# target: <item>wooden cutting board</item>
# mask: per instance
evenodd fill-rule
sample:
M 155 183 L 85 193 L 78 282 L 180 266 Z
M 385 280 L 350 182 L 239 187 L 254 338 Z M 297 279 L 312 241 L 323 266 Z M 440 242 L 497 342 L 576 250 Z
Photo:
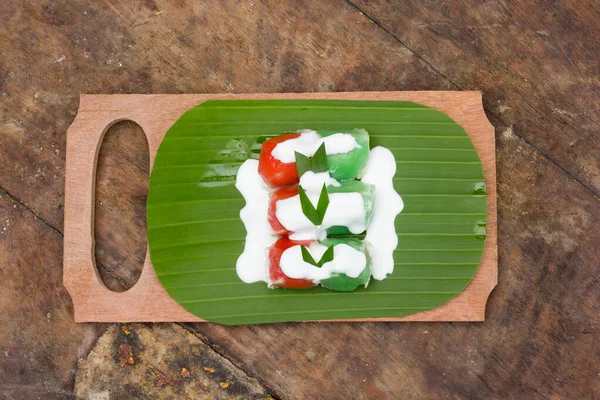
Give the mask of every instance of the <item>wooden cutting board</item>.
M 144 95 L 81 95 L 78 114 L 67 133 L 63 283 L 73 300 L 75 322 L 138 322 L 203 321 L 188 312 L 171 298 L 160 283 L 153 268 L 148 249 L 141 275 L 135 286 L 124 292 L 114 292 L 105 287 L 98 275 L 94 258 L 94 202 L 97 159 L 104 135 L 114 123 L 124 120 L 132 120 L 141 126 L 148 140 L 151 167 L 159 146 L 167 130 L 187 110 L 207 100 L 272 99 L 378 100 L 411 101 L 431 107 L 448 115 L 464 128 L 474 144 L 482 163 L 487 186 L 487 233 L 485 247 L 480 264 L 471 283 L 457 296 L 442 306 L 423 312 L 397 318 L 358 319 L 354 321 L 484 321 L 487 298 L 497 283 L 497 228 L 495 152 L 494 129 L 487 119 L 483 110 L 481 92 L 473 91 L 413 91 L 409 92 L 350 92 L 326 93 L 246 94 Z

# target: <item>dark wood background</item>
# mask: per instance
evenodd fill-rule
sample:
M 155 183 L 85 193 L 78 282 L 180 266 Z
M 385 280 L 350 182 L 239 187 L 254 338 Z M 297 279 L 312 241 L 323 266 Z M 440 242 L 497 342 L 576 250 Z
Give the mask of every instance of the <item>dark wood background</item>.
M 403 1 L 327 0 L 315 1 L 2 0 L 0 12 L 0 398 L 212 398 L 351 399 L 445 398 L 474 399 L 600 399 L 600 3 L 594 0 L 521 1 Z M 489 300 L 486 323 L 299 323 L 227 328 L 213 324 L 73 324 L 71 300 L 62 286 L 62 264 L 65 134 L 77 111 L 79 93 L 175 93 L 345 91 L 355 90 L 482 90 L 486 113 L 496 128 L 499 205 L 499 284 Z M 96 258 L 103 281 L 113 290 L 125 290 L 136 283 L 145 253 L 145 203 L 148 181 L 148 151 L 142 131 L 134 123 L 122 122 L 108 132 L 99 160 L 97 191 Z

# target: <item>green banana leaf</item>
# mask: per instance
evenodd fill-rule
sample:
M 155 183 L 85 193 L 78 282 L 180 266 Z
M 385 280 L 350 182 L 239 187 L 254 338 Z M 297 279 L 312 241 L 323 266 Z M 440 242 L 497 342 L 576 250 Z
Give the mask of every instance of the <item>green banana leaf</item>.
M 158 277 L 170 295 L 188 311 L 206 320 L 229 325 L 308 320 L 404 316 L 440 306 L 463 290 L 472 279 L 481 259 L 485 240 L 486 212 L 485 181 L 479 157 L 464 129 L 442 112 L 411 102 L 299 100 L 207 101 L 188 111 L 169 129 L 158 151 L 151 176 L 147 209 L 150 256 Z M 399 244 L 394 254 L 395 272 L 382 281 L 372 280 L 368 287 L 347 293 L 331 291 L 321 287 L 308 290 L 268 289 L 265 283 L 245 284 L 237 277 L 235 264 L 244 247 L 245 230 L 238 214 L 246 203 L 234 186 L 237 169 L 248 158 L 258 158 L 262 141 L 282 133 L 302 129 L 335 129 L 341 131 L 362 127 L 370 133 L 372 147 L 380 145 L 389 148 L 395 155 L 398 169 L 393 184 L 406 205 L 395 221 Z

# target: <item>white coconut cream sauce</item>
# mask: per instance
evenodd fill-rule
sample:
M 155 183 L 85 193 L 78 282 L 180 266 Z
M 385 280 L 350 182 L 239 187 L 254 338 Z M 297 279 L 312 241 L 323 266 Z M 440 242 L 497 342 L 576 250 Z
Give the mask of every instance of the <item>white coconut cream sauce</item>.
M 335 273 L 344 274 L 352 278 L 357 278 L 367 265 L 366 257 L 364 253 L 346 244 L 338 244 L 334 246 L 334 257 L 332 261 L 326 263 L 320 268 L 304 261 L 302 257 L 301 246 L 294 246 L 287 249 L 283 252 L 280 261 L 280 266 L 284 274 L 291 278 L 312 280 L 314 282 L 318 282 L 329 278 Z M 316 261 L 320 260 L 327 248 L 326 246 L 316 243 L 309 246 L 308 250 Z
M 276 204 L 276 215 L 280 223 L 288 230 L 292 232 L 289 237 L 293 240 L 323 240 L 326 236 L 326 229 L 333 226 L 347 226 L 352 233 L 362 233 L 366 229 L 365 221 L 364 198 L 358 193 L 329 193 L 330 202 L 321 226 L 316 226 L 303 214 L 299 195 L 287 199 L 279 200 Z M 323 185 L 339 187 L 341 183 L 330 177 L 329 171 L 318 173 L 308 171 L 300 177 L 300 184 L 305 191 L 312 204 L 316 207 Z
M 394 264 L 393 253 L 397 246 L 398 242 L 394 224 L 396 216 L 401 212 L 404 206 L 402 199 L 393 186 L 393 180 L 396 170 L 396 162 L 393 154 L 386 148 L 379 146 L 371 149 L 368 162 L 363 174 L 361 181 L 375 186 L 375 201 L 372 218 L 368 228 L 365 240 L 371 244 L 370 250 L 372 275 L 374 279 L 381 280 L 394 271 Z
M 310 192 L 316 192 L 320 194 L 323 184 L 329 186 L 340 187 L 341 185 L 338 181 L 331 177 L 328 171 L 325 172 L 315 173 L 312 171 L 306 171 L 300 178 L 299 184 L 305 191 Z
M 277 201 L 276 215 L 284 227 L 294 233 L 289 237 L 293 240 L 323 240 L 326 236 L 326 229 L 333 226 L 347 226 L 352 233 L 357 234 L 367 231 L 365 240 L 369 243 L 372 277 L 378 280 L 383 279 L 394 270 L 393 252 L 399 244 L 394 225 L 395 217 L 403 210 L 403 201 L 393 187 L 393 180 L 396 170 L 395 158 L 389 150 L 383 147 L 376 147 L 370 151 L 369 161 L 363 173 L 362 182 L 375 186 L 375 202 L 370 226 L 365 226 L 364 199 L 360 193 L 329 193 L 330 203 L 321 227 L 314 226 L 302 212 L 299 196 Z M 236 179 L 236 187 L 244 197 L 246 205 L 239 213 L 247 232 L 244 250 L 236 262 L 237 273 L 241 280 L 247 283 L 267 281 L 268 249 L 278 239 L 273 236 L 268 221 L 269 191 L 259 174 L 257 160 L 247 160 L 239 168 Z M 332 273 L 342 273 L 356 278 L 367 264 L 365 254 L 347 245 L 339 244 L 334 247 L 334 260 L 319 268 L 303 261 L 300 246 L 295 246 L 283 252 L 280 263 L 283 272 L 291 278 L 312 280 L 316 282 L 330 277 Z M 315 174 L 311 172 L 302 176 L 301 183 L 312 203 L 316 206 L 322 185 L 340 186 L 338 182 L 331 178 L 328 172 Z M 314 258 L 319 260 L 327 248 L 320 244 L 312 244 L 309 249 Z M 314 152 L 306 151 L 306 155 L 311 156 Z
M 249 159 L 240 166 L 236 179 L 236 186 L 246 201 L 246 205 L 240 212 L 240 217 L 245 227 L 247 233 L 243 253 L 237 258 L 236 269 L 239 278 L 246 283 L 251 283 L 259 281 L 267 281 L 268 255 L 268 249 L 278 238 L 271 236 L 271 229 L 268 221 L 269 193 L 267 187 L 258 172 L 258 160 Z
M 298 152 L 308 157 L 312 157 L 321 144 L 325 142 L 326 154 L 335 154 L 346 153 L 354 149 L 362 147 L 356 141 L 354 137 L 350 134 L 344 133 L 338 133 L 322 138 L 313 130 L 302 130 L 299 137 L 282 142 L 276 145 L 271 154 L 278 160 L 284 163 L 291 163 L 295 162 L 295 152 Z
M 354 234 L 359 234 L 365 231 L 366 227 L 365 222 L 365 206 L 363 196 L 359 193 L 329 193 L 329 204 L 322 223 L 320 226 L 316 226 L 303 214 L 299 194 L 287 199 L 279 200 L 276 204 L 276 215 L 278 220 L 285 228 L 291 232 L 290 239 L 297 240 L 308 240 L 312 239 L 321 240 L 326 236 L 325 230 L 334 226 L 346 226 Z M 307 195 L 313 205 L 316 207 L 319 197 L 319 192 L 310 194 L 307 190 Z

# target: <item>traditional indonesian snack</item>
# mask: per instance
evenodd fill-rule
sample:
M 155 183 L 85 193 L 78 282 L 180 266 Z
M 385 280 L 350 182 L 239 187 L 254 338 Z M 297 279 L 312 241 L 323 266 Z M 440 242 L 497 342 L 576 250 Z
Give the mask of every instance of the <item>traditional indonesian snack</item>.
M 307 185 L 299 185 L 287 186 L 276 190 L 270 195 L 269 214 L 269 221 L 274 232 L 279 236 L 289 236 L 293 239 L 303 238 L 317 238 L 319 231 L 328 235 L 346 235 L 363 233 L 368 225 L 373 212 L 374 198 L 374 187 L 355 180 L 350 181 L 344 181 L 326 187 L 329 199 L 329 205 L 323 221 L 319 227 L 315 226 L 302 211 L 302 204 L 299 192 L 299 187 L 304 188 L 307 193 L 318 193 L 318 191 L 309 189 Z M 318 202 L 318 194 L 307 194 L 308 197 L 313 204 Z M 302 178 L 303 179 L 310 173 L 305 173 Z
M 318 285 L 336 291 L 351 291 L 360 286 L 367 286 L 371 276 L 380 281 L 394 270 L 393 252 L 398 243 L 393 221 L 404 205 L 392 186 L 397 164 L 391 152 L 382 146 L 369 150 L 369 134 L 363 129 L 354 129 L 347 132 L 303 130 L 283 134 L 267 140 L 263 143 L 259 160 L 247 160 L 239 169 L 236 180 L 236 186 L 246 200 L 246 205 L 239 213 L 247 232 L 244 252 L 238 259 L 236 267 L 240 279 L 247 283 L 264 281 L 272 288 L 307 289 Z
M 321 242 L 313 241 L 296 241 L 281 237 L 269 250 L 269 286 L 274 287 L 297 288 L 309 288 L 315 286 L 319 283 L 323 286 L 337 291 L 351 291 L 362 285 L 367 285 L 370 278 L 370 258 L 367 250 L 366 243 L 355 238 L 349 237 L 336 239 L 328 238 Z
M 276 187 L 299 183 L 299 176 L 296 166 L 296 153 L 300 153 L 306 157 L 312 157 L 320 146 L 325 144 L 328 171 L 334 180 L 349 180 L 357 177 L 366 165 L 369 155 L 369 135 L 364 129 L 355 129 L 346 133 L 341 133 L 333 131 L 326 131 L 302 130 L 298 132 L 285 134 L 266 140 L 262 146 L 259 164 L 259 173 L 270 187 Z

